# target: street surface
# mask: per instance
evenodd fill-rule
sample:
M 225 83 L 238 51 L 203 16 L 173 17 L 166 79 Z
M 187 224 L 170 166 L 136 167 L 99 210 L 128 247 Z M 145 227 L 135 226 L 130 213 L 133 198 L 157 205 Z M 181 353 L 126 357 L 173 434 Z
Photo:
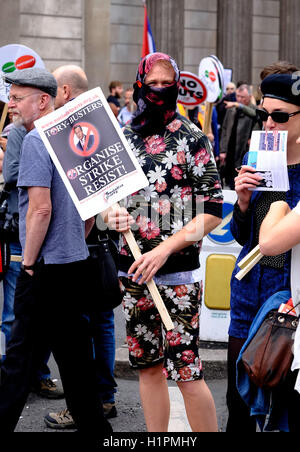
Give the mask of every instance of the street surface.
M 145 424 L 139 396 L 138 379 L 133 379 L 117 378 L 116 380 L 118 385 L 116 397 L 116 403 L 118 416 L 110 421 L 114 432 L 146 432 Z M 39 397 L 34 394 L 30 394 L 15 432 L 48 432 L 65 433 L 74 431 L 72 430 L 56 430 L 48 428 L 44 422 L 44 416 L 49 412 L 57 412 L 65 408 L 65 400 L 51 400 Z M 169 388 L 171 404 L 171 419 L 169 431 L 186 432 L 190 431 L 186 418 L 183 401 L 176 384 L 169 381 Z M 227 415 L 226 400 L 226 385 L 227 383 L 225 379 L 215 379 L 206 381 L 211 390 L 215 401 L 220 431 L 225 431 Z M 115 311 L 116 348 L 118 348 L 125 344 L 125 325 L 123 315 L 119 306 Z M 61 387 L 60 376 L 55 362 L 52 355 L 49 362 L 52 376 L 58 386 Z M 2 309 L 2 294 L 0 290 L 0 313 Z M 78 385 L 82 384 L 79 379 Z

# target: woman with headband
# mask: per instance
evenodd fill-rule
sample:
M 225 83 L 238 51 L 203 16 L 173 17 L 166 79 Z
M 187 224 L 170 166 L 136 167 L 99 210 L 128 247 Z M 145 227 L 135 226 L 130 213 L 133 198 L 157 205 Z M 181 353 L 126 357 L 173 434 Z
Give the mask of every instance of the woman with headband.
M 300 144 L 298 139 L 300 130 L 300 90 L 296 89 L 299 84 L 293 74 L 271 74 L 262 81 L 261 88 L 263 99 L 258 111 L 259 116 L 266 131 L 288 131 L 287 146 L 287 160 L 290 189 L 286 192 L 271 192 L 251 191 L 259 184 L 260 178 L 251 167 L 244 165 L 239 172 L 235 180 L 235 189 L 238 197 L 231 222 L 231 230 L 235 238 L 243 247 L 238 259 L 240 261 L 258 244 L 260 227 L 272 203 L 283 200 L 293 210 L 300 198 Z M 255 419 L 250 417 L 250 411 L 241 398 L 236 388 L 236 361 L 243 345 L 247 338 L 251 323 L 262 305 L 269 297 L 279 291 L 290 288 L 290 253 L 280 253 L 273 256 L 264 256 L 242 280 L 236 280 L 235 275 L 240 270 L 237 264 L 233 272 L 231 282 L 231 320 L 229 330 L 228 361 L 228 379 L 227 402 L 229 413 L 227 428 L 228 433 L 237 430 L 255 432 L 256 428 Z

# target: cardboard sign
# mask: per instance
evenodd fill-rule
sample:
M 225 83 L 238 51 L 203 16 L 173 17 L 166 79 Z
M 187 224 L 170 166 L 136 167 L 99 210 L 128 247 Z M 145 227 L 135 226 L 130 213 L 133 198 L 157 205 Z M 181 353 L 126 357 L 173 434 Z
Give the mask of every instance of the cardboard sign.
M 127 141 L 100 88 L 95 88 L 79 96 L 59 109 L 35 121 L 35 125 L 82 219 L 85 220 L 105 210 L 125 197 L 145 187 L 150 183 L 138 163 Z
M 2 74 L 10 73 L 15 71 L 33 67 L 46 68 L 42 60 L 36 52 L 29 48 L 23 45 L 15 44 L 11 44 L 1 47 L 0 48 L 0 68 L 1 72 L 0 83 L 0 100 L 6 103 L 8 102 L 8 96 L 10 88 L 10 84 L 5 83 L 2 78 Z
M 198 74 L 200 79 L 204 82 L 207 89 L 207 102 L 214 103 L 221 99 L 223 95 L 224 89 L 224 69 L 222 64 L 216 56 L 212 55 L 205 58 L 200 61 Z
M 196 106 L 206 101 L 207 95 L 207 90 L 205 84 L 195 75 L 189 72 L 181 72 L 180 77 L 180 85 L 178 98 L 178 102 L 183 105 L 188 106 Z

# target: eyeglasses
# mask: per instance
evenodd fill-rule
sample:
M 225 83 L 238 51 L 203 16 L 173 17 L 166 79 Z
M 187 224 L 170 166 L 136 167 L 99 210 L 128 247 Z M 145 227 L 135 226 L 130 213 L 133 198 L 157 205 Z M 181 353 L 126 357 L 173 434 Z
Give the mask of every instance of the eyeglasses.
M 300 114 L 300 110 L 292 113 L 289 113 L 281 111 L 275 111 L 271 113 L 265 110 L 261 109 L 257 109 L 257 114 L 261 121 L 266 122 L 271 115 L 272 120 L 277 123 L 284 123 L 288 122 L 290 117 Z
M 8 97 L 10 103 L 12 100 L 13 102 L 17 104 L 17 103 L 21 102 L 24 98 L 34 95 L 38 94 L 40 93 L 31 93 L 24 96 L 20 97 L 18 97 L 13 95 Z

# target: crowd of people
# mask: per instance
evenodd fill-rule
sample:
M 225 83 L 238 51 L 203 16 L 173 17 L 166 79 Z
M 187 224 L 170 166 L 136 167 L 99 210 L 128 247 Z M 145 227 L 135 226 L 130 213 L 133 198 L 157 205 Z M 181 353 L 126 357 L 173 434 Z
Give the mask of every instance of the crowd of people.
M 148 433 L 168 431 L 170 404 L 167 380 L 174 380 L 182 394 L 188 421 L 193 432 L 218 432 L 218 423 L 213 397 L 205 381 L 199 350 L 199 331 L 202 291 L 199 257 L 203 237 L 222 222 L 223 189 L 235 190 L 237 197 L 230 226 L 233 236 L 242 247 L 231 281 L 231 316 L 228 347 L 227 431 L 256 431 L 256 419 L 238 391 L 236 364 L 254 318 L 261 307 L 276 292 L 290 288 L 291 259 L 289 250 L 300 241 L 299 224 L 300 182 L 300 93 L 293 89 L 297 66 L 281 61 L 262 69 L 259 97 L 255 99 L 252 87 L 245 81 L 228 83 L 223 99 L 214 106 L 210 133 L 203 134 L 203 109 L 184 110 L 177 102 L 180 74 L 176 61 L 169 55 L 155 51 L 139 62 L 135 84 L 125 91 L 121 82 L 111 81 L 109 88 L 108 104 L 149 181 L 149 187 L 127 197 L 118 209 L 108 209 L 103 219 L 118 238 L 119 254 L 119 275 L 122 291 L 130 365 L 138 370 L 141 401 Z M 25 69 L 4 75 L 5 81 L 11 84 L 8 106 L 10 124 L 0 142 L 3 152 L 3 176 L 8 197 L 7 216 L 16 221 L 6 237 L 10 247 L 11 263 L 3 278 L 4 298 L 2 329 L 6 339 L 6 350 L 1 359 L 0 406 L 0 432 L 14 431 L 30 390 L 34 390 L 45 398 L 65 397 L 66 405 L 59 413 L 48 413 L 44 420 L 50 428 L 74 428 L 93 437 L 111 434 L 112 428 L 108 419 L 116 416 L 114 368 L 115 353 L 114 312 L 110 311 L 95 314 L 94 303 L 105 294 L 86 297 L 83 285 L 74 286 L 74 281 L 88 281 L 88 242 L 96 227 L 95 218 L 82 221 L 60 176 L 33 123 L 88 90 L 88 79 L 81 67 L 69 65 L 57 68 L 53 73 L 37 68 Z M 286 192 L 253 192 L 261 177 L 246 163 L 252 130 L 270 131 L 288 130 L 287 160 L 290 189 Z M 287 429 L 296 432 L 295 418 L 300 402 L 299 393 L 294 389 L 295 373 L 290 372 L 284 391 L 287 409 Z M 146 284 L 153 278 L 174 324 L 174 329 L 166 332 Z M 259 244 L 264 257 L 245 278 L 237 281 L 238 262 Z M 57 364 L 63 387 L 63 394 L 53 382 L 47 364 L 51 352 Z M 123 234 L 131 228 L 142 254 L 135 260 Z M 75 124 L 74 132 L 78 138 L 78 146 L 87 146 L 82 128 Z M 75 381 L 74 374 L 80 377 L 80 386 Z

